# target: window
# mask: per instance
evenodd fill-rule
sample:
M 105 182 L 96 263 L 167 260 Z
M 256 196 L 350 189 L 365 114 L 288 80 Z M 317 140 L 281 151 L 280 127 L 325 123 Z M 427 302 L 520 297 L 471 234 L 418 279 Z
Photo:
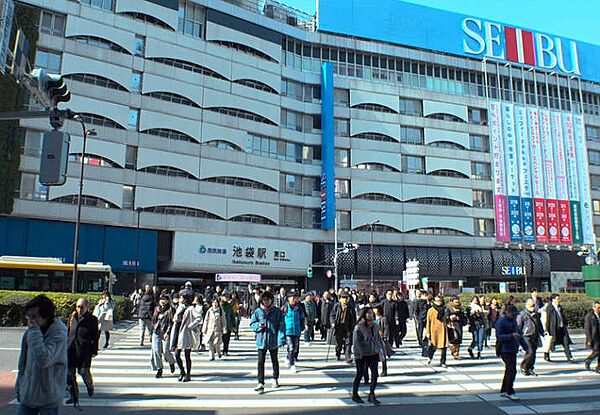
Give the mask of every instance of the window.
M 281 95 L 290 97 L 296 100 L 307 102 L 319 102 L 321 98 L 320 91 L 320 85 L 306 84 L 301 83 L 293 80 L 282 78 L 281 91 Z
M 454 170 L 446 169 L 442 169 L 438 170 L 434 170 L 427 174 L 434 176 L 449 177 L 460 178 L 464 178 L 468 179 L 469 177 L 466 175 L 460 172 Z
M 338 227 L 339 230 L 350 230 L 351 228 L 351 212 L 349 211 L 337 211 Z
M 427 116 L 428 117 L 426 118 L 439 120 L 453 122 L 462 123 L 466 122 L 464 120 L 456 116 L 451 114 L 441 113 L 435 113 Z
M 419 198 L 413 199 L 406 201 L 406 203 L 410 203 L 430 205 L 444 206 L 467 207 L 469 206 L 464 203 L 452 199 L 432 197 L 427 197 L 423 198 Z
M 380 163 L 362 163 L 352 167 L 354 168 L 362 170 L 380 171 L 387 172 L 398 172 L 398 170 L 391 167 L 387 165 Z
M 200 108 L 198 104 L 187 98 L 178 94 L 167 92 L 152 92 L 145 95 L 147 96 L 165 101 L 179 104 L 193 107 Z
M 422 106 L 422 102 L 419 100 L 400 98 L 400 103 L 399 110 L 400 114 L 414 116 L 422 116 L 423 112 Z
M 473 207 L 478 208 L 493 208 L 493 195 L 491 191 L 483 190 L 473 190 Z
M 96 8 L 100 8 L 106 10 L 111 11 L 113 10 L 114 0 L 80 0 L 80 3 L 83 4 L 89 5 Z
M 350 180 L 346 179 L 335 179 L 335 194 L 337 198 L 349 198 L 350 196 Z
M 207 141 L 206 145 L 217 148 L 226 150 L 235 151 L 240 151 L 240 149 L 235 145 L 229 142 L 222 140 L 212 140 L 208 142 Z
M 424 157 L 417 156 L 403 155 L 402 158 L 402 171 L 406 173 L 413 174 L 424 174 L 425 169 L 424 168 L 425 160 L 424 162 Z
M 128 114 L 128 119 L 127 126 L 129 130 L 137 131 L 139 124 L 139 109 L 134 109 L 130 108 Z
M 130 92 L 135 93 L 140 93 L 142 88 L 142 73 L 137 71 L 133 71 L 132 74 L 130 88 Z
M 127 145 L 126 149 L 126 153 L 125 168 L 128 169 L 136 169 L 138 148 L 134 146 Z
M 485 109 L 473 108 L 469 108 L 468 115 L 469 119 L 469 123 L 475 124 L 486 125 L 487 123 L 487 112 Z
M 586 126 L 586 135 L 588 140 L 595 141 L 600 141 L 600 128 L 596 127 Z
M 133 48 L 134 56 L 136 56 L 143 57 L 145 52 L 145 36 L 137 35 L 136 34 L 134 41 Z
M 235 83 L 249 87 L 255 89 L 273 94 L 278 94 L 276 93 L 278 92 L 268 85 L 262 82 L 254 80 L 248 79 L 242 79 L 238 80 L 234 80 L 231 82 Z
M 280 191 L 287 193 L 301 195 L 303 194 L 302 189 L 302 176 L 290 174 L 280 173 Z
M 195 4 L 190 1 L 181 1 L 179 7 L 178 32 L 195 37 L 200 38 L 203 36 L 203 29 L 205 22 L 205 10 L 202 6 Z
M 593 213 L 595 215 L 600 215 L 600 200 L 594 199 L 593 201 L 592 199 Z
M 345 137 L 349 137 L 350 133 L 350 121 L 347 119 L 334 118 L 334 132 L 335 136 Z
M 133 186 L 123 185 L 123 198 L 122 209 L 129 210 L 133 210 L 134 205 L 134 201 L 135 187 Z
M 349 90 L 335 88 L 334 91 L 334 105 L 337 106 L 344 107 L 348 107 L 349 105 Z
M 149 24 L 171 31 L 173 30 L 169 25 L 158 18 L 144 13 L 138 12 L 120 12 L 121 15 L 129 18 L 137 20 L 144 23 Z
M 205 218 L 217 220 L 222 220 L 223 218 L 206 211 L 185 207 L 175 206 L 156 206 L 142 209 L 142 211 L 168 215 L 176 215 L 192 217 L 201 218 Z
M 276 190 L 264 184 L 250 179 L 246 179 L 238 177 L 215 177 L 213 178 L 204 179 L 204 181 L 223 184 L 232 186 L 250 188 L 258 190 L 274 191 Z
M 321 160 L 320 146 L 312 146 L 299 144 L 277 139 L 257 135 L 248 133 L 246 144 L 246 152 L 255 155 L 299 163 L 310 164 L 316 163 Z
M 600 165 L 600 152 L 596 151 L 589 151 L 589 160 L 590 164 L 595 165 Z
M 168 166 L 150 166 L 152 167 L 147 167 L 139 170 L 139 171 L 149 173 L 155 174 L 172 177 L 176 177 L 185 178 L 193 180 L 197 180 L 194 176 L 187 172 L 183 170 L 174 167 Z
M 378 193 L 368 193 L 355 197 L 355 199 L 364 200 L 376 201 L 391 202 L 400 202 L 400 200 L 386 194 Z
M 283 127 L 289 129 L 295 130 L 301 132 L 306 132 L 310 133 L 314 130 L 320 130 L 320 115 L 306 114 L 286 109 L 281 109 L 281 122 Z
M 277 63 L 272 57 L 252 47 L 242 44 L 236 42 L 228 41 L 213 41 L 213 43 L 235 50 L 240 52 L 245 53 L 258 58 L 266 60 L 270 62 Z
M 276 126 L 276 124 L 270 120 L 264 117 L 254 113 L 236 108 L 224 107 L 214 107 L 212 108 L 205 108 L 205 110 L 234 117 L 248 120 L 270 125 Z
M 95 114 L 85 113 L 81 113 L 80 115 L 82 119 L 86 124 L 90 124 L 108 128 L 112 128 L 124 130 L 125 128 L 111 119 Z
M 474 179 L 485 180 L 489 180 L 491 177 L 491 168 L 489 163 L 472 162 L 472 178 Z
M 348 149 L 335 149 L 335 165 L 338 166 L 345 167 L 349 167 L 350 165 L 350 150 Z
M 445 141 L 437 141 L 428 144 L 428 147 L 441 148 L 457 150 L 467 150 L 466 148 L 459 144 L 453 142 Z
M 298 207 L 282 206 L 280 208 L 280 222 L 282 225 L 287 227 L 302 228 L 302 208 Z
M 244 222 L 256 224 L 271 225 L 275 225 L 275 223 L 271 220 L 265 217 L 261 216 L 248 214 L 249 215 L 242 215 L 234 217 L 229 219 L 230 221 L 239 222 Z
M 474 235 L 481 237 L 494 237 L 495 233 L 495 224 L 493 219 L 482 219 L 474 218 Z
M 371 226 L 369 225 L 364 225 L 359 227 L 355 229 L 356 231 L 365 232 L 370 232 L 371 230 L 376 233 L 399 233 L 401 232 L 397 229 L 387 225 L 381 224 L 375 224 Z
M 40 32 L 48 34 L 55 36 L 64 37 L 65 32 L 66 20 L 66 16 L 61 14 L 54 13 L 46 10 L 42 10 L 40 17 Z
M 487 136 L 471 135 L 470 136 L 470 147 L 472 151 L 476 151 L 488 153 L 489 151 L 489 140 Z
M 87 154 L 84 158 L 83 162 L 87 165 L 93 166 L 106 167 L 120 168 L 120 166 L 112 161 L 103 157 Z M 69 161 L 74 162 L 81 163 L 81 153 L 77 154 L 70 154 L 68 158 Z
M 395 113 L 397 112 L 385 106 L 377 104 L 361 104 L 354 106 L 351 108 L 369 111 L 379 112 L 386 113 Z
M 119 45 L 110 41 L 98 37 L 90 36 L 75 36 L 69 38 L 72 39 L 79 43 L 107 50 L 110 50 L 125 54 L 131 55 L 131 53 Z
M 406 144 L 423 145 L 423 129 L 414 127 L 405 127 L 401 126 L 400 129 L 400 141 Z
M 19 195 L 20 199 L 33 200 L 48 200 L 48 188 L 40 183 L 39 182 L 39 176 L 35 174 L 27 173 L 21 173 L 21 179 Z
M 173 67 L 182 69 L 218 79 L 227 80 L 225 77 L 212 70 L 197 64 L 181 60 L 168 58 L 149 58 L 149 60 Z
M 594 190 L 600 190 L 600 176 L 596 175 L 592 175 L 590 176 L 591 182 L 591 188 Z
M 109 208 L 118 209 L 118 206 L 108 201 L 101 198 L 90 196 L 84 196 L 80 199 L 83 206 L 96 207 L 108 209 Z M 64 196 L 53 200 L 53 202 L 68 204 L 76 205 L 78 202 L 78 198 L 77 194 L 72 196 Z
M 60 53 L 41 49 L 36 50 L 35 63 L 35 67 L 45 69 L 49 72 L 55 74 L 60 74 L 61 70 L 61 66 L 62 56 Z
M 111 89 L 122 91 L 127 91 L 124 87 L 117 83 L 107 78 L 97 75 L 85 74 L 81 73 L 79 74 L 75 74 L 65 75 L 64 78 L 71 79 L 76 81 L 98 86 Z
M 397 142 L 397 140 L 389 136 L 379 133 L 374 133 L 370 132 L 368 133 L 361 133 L 353 136 L 353 138 L 361 139 L 365 139 L 374 141 L 389 142 Z
M 161 137 L 167 138 L 171 140 L 190 142 L 197 143 L 197 141 L 192 137 L 184 133 L 170 129 L 150 129 L 143 131 L 143 133 Z
M 429 228 L 420 228 L 416 230 L 407 233 L 414 233 L 428 235 L 435 235 L 458 236 L 470 236 L 462 231 L 446 228 L 427 227 Z
M 23 148 L 23 154 L 26 156 L 36 157 L 40 157 L 41 153 L 44 131 L 32 130 L 27 130 L 25 136 L 25 142 Z

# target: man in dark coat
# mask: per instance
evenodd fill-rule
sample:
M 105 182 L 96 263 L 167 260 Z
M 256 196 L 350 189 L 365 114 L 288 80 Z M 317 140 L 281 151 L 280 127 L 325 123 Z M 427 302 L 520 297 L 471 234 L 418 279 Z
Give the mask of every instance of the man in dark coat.
M 341 360 L 341 354 L 344 350 L 347 364 L 352 362 L 351 354 L 352 352 L 352 341 L 353 331 L 356 324 L 356 312 L 350 303 L 348 294 L 342 293 L 340 297 L 340 301 L 333 306 L 330 319 L 332 333 L 335 338 L 336 348 L 336 357 L 338 361 Z
M 419 292 L 419 297 L 415 302 L 414 313 L 414 317 L 416 326 L 417 338 L 422 351 L 423 356 L 425 357 L 426 346 L 425 348 L 424 346 L 425 343 L 423 339 L 423 333 L 426 325 L 427 319 L 427 313 L 430 306 L 427 293 L 423 291 Z
M 593 305 L 593 309 L 586 315 L 584 327 L 586 336 L 586 347 L 592 350 L 589 356 L 585 360 L 585 366 L 586 370 L 590 370 L 590 365 L 594 359 L 598 359 L 595 371 L 600 374 L 600 302 L 596 301 Z
M 386 292 L 386 297 L 381 303 L 381 309 L 383 317 L 387 320 L 388 325 L 390 329 L 390 341 L 392 342 L 397 339 L 396 334 L 398 331 L 400 324 L 400 315 L 398 302 L 393 298 L 393 292 L 390 288 Z
M 138 314 L 140 333 L 140 346 L 144 346 L 144 337 L 146 329 L 148 329 L 149 338 L 150 344 L 152 341 L 152 332 L 151 319 L 156 306 L 155 298 L 152 291 L 150 286 L 146 284 L 145 289 L 143 294 L 140 299 L 138 310 Z
M 326 339 L 329 326 L 330 326 L 331 314 L 334 304 L 334 302 L 331 298 L 331 294 L 327 291 L 325 291 L 320 301 L 319 312 L 319 317 L 321 337 L 322 340 Z
M 394 340 L 397 348 L 401 346 L 403 340 L 407 333 L 407 320 L 409 319 L 410 315 L 408 304 L 402 292 L 394 289 L 394 298 L 398 305 L 399 324 L 396 331 Z
M 572 344 L 567 327 L 567 318 L 560 304 L 561 300 L 559 294 L 552 294 L 550 303 L 546 306 L 545 331 L 547 333 L 551 336 L 551 343 L 548 350 L 552 350 L 555 344 L 561 344 L 568 361 L 572 363 L 574 362 L 570 349 L 570 344 Z M 544 353 L 544 358 L 546 361 L 550 361 L 550 357 L 549 352 Z
M 91 398 L 94 393 L 93 378 L 90 370 L 92 358 L 98 354 L 98 342 L 99 338 L 98 325 L 98 320 L 93 314 L 89 312 L 89 305 L 87 299 L 81 297 L 76 304 L 76 309 L 71 316 L 69 320 L 68 331 L 68 383 L 71 396 L 69 403 L 77 404 L 79 395 L 76 376 L 78 372 L 82 378 L 87 389 L 88 394 Z
M 543 332 L 543 328 L 540 319 L 540 315 L 536 309 L 534 298 L 529 298 L 526 302 L 525 307 L 516 318 L 517 325 L 525 343 L 527 343 L 529 350 L 525 355 L 521 363 L 521 373 L 526 376 L 537 376 L 534 370 L 536 357 L 536 352 Z

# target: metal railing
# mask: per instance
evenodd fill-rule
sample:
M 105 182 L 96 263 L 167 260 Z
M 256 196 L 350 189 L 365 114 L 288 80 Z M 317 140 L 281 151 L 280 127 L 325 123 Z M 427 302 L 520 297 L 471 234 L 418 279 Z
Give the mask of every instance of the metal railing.
M 293 7 L 273 0 L 223 0 L 223 1 L 272 19 L 307 31 L 316 31 L 316 17 Z

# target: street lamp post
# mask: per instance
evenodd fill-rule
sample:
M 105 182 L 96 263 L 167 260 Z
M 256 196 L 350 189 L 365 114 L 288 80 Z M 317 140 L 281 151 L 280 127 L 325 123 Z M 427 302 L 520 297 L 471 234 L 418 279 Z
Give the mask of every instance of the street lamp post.
M 374 225 L 379 223 L 380 221 L 381 220 L 376 220 L 368 224 L 369 228 L 370 226 L 370 238 L 371 236 L 370 245 L 370 290 L 373 291 L 374 285 Z
M 85 160 L 87 140 L 88 134 L 92 136 L 98 135 L 95 130 L 87 130 L 84 122 L 78 114 L 75 118 L 81 123 L 83 131 L 83 136 L 80 172 L 79 183 L 79 188 L 77 202 L 77 212 L 74 237 L 73 260 L 73 268 L 71 286 L 71 292 L 76 294 L 78 283 L 78 273 L 79 251 L 79 242 L 81 218 L 82 207 L 83 185 L 85 166 Z

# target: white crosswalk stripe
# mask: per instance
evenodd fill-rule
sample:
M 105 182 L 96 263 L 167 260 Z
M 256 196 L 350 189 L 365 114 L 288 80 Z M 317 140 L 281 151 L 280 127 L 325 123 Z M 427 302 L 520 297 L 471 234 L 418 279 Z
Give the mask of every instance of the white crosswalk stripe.
M 266 370 L 267 380 L 265 395 L 258 395 L 253 389 L 256 385 L 256 353 L 253 335 L 246 320 L 242 325 L 241 341 L 231 341 L 231 355 L 210 362 L 206 353 L 193 353 L 192 381 L 188 383 L 177 382 L 178 371 L 171 376 L 167 365 L 163 379 L 156 379 L 150 368 L 150 347 L 140 348 L 137 329 L 130 330 L 108 350 L 102 351 L 93 363 L 95 395 L 92 399 L 82 396 L 81 405 L 91 407 L 200 409 L 255 408 L 271 407 L 284 408 L 311 408 L 343 407 L 351 405 L 350 394 L 355 371 L 353 366 L 335 360 L 334 346 L 329 353 L 329 362 L 325 361 L 329 347 L 321 341 L 308 346 L 301 343 L 297 374 L 292 374 L 284 367 L 285 349 L 280 350 L 280 389 L 269 389 L 271 369 L 268 357 Z M 384 405 L 410 405 L 475 403 L 485 401 L 493 404 L 507 414 L 566 413 L 600 410 L 600 375 L 585 371 L 582 362 L 588 353 L 582 346 L 581 336 L 574 336 L 578 347 L 573 354 L 579 364 L 568 364 L 561 352 L 553 353 L 553 363 L 544 362 L 540 353 L 536 366 L 539 377 L 523 377 L 519 373 L 515 387 L 522 399 L 522 403 L 513 403 L 499 396 L 504 367 L 501 361 L 495 357 L 493 347 L 484 350 L 482 360 L 468 360 L 465 345 L 463 359 L 454 361 L 449 355 L 447 370 L 435 365 L 439 355 L 434 356 L 434 366 L 428 366 L 417 347 L 413 328 L 409 326 L 409 335 L 400 351 L 388 363 L 388 376 L 379 378 L 377 394 Z M 549 400 L 561 400 L 557 403 L 548 404 Z M 362 393 L 369 388 L 361 384 Z M 574 385 L 577 389 L 563 390 Z

